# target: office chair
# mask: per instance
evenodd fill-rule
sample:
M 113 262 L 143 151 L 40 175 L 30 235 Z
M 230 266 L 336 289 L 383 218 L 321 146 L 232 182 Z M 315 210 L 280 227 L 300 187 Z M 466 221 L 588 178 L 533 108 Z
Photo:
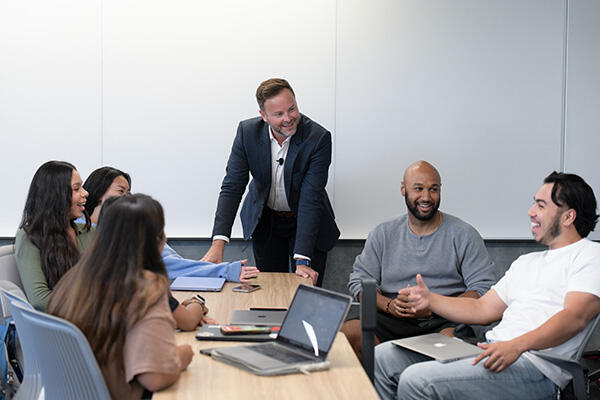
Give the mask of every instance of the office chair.
M 367 278 L 362 280 L 362 289 L 360 297 L 360 312 L 361 334 L 361 362 L 370 380 L 373 381 L 374 375 L 374 350 L 376 326 L 376 316 L 377 312 L 376 303 L 376 280 Z
M 572 376 L 572 384 L 575 397 L 578 400 L 583 400 L 588 399 L 588 392 L 589 386 L 588 377 L 597 375 L 598 371 L 590 374 L 588 370 L 591 364 L 585 361 L 584 356 L 587 344 L 597 328 L 600 321 L 600 313 L 589 323 L 591 327 L 584 337 L 581 346 L 572 358 L 560 357 L 546 351 L 532 351 L 531 353 L 536 355 L 548 361 L 569 372 Z
M 12 304 L 20 304 L 23 308 L 32 309 L 31 305 L 23 299 L 4 289 L 0 289 L 3 296 L 3 303 L 6 303 L 11 315 L 17 326 L 17 334 L 20 342 L 24 360 L 23 361 L 24 372 L 22 381 L 14 399 L 32 400 L 38 398 L 42 389 L 42 381 L 36 357 L 36 350 L 30 345 L 34 339 L 29 331 L 25 329 L 19 329 L 20 310 L 16 309 Z
M 51 400 L 57 399 L 72 400 L 84 399 L 95 400 L 110 399 L 110 394 L 91 348 L 85 336 L 76 326 L 65 320 L 29 308 L 16 302 L 11 302 L 11 310 L 17 311 L 14 314 L 18 332 L 28 332 L 22 339 L 23 346 L 34 348 L 37 359 L 45 392 L 45 398 Z
M 0 246 L 0 280 L 5 280 L 10 281 L 14 283 L 22 290 L 24 290 L 18 271 L 16 262 L 15 258 L 15 254 L 14 245 Z

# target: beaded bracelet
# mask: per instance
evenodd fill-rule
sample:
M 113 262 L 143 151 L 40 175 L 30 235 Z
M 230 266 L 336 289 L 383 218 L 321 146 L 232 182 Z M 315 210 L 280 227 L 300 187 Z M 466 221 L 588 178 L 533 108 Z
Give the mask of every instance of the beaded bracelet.
M 393 299 L 390 299 L 387 304 L 386 307 L 386 313 L 389 313 L 389 307 L 392 300 Z

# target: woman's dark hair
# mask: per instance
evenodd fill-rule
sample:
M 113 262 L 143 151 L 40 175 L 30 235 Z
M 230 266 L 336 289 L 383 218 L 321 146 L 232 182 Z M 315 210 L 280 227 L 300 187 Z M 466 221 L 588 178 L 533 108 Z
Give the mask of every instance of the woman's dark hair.
M 552 201 L 559 207 L 565 207 L 568 209 L 574 209 L 576 213 L 576 218 L 574 224 L 579 235 L 583 238 L 587 237 L 590 232 L 594 230 L 598 217 L 596 213 L 597 205 L 596 199 L 592 189 L 582 178 L 575 174 L 561 173 L 554 171 L 544 179 L 544 184 L 553 183 L 551 195 Z
M 79 259 L 79 252 L 77 246 L 68 236 L 68 227 L 77 228 L 70 216 L 73 194 L 71 185 L 72 175 L 76 167 L 65 161 L 48 161 L 38 168 L 32 180 L 27 197 L 21 222 L 19 227 L 25 230 L 31 241 L 40 250 L 41 266 L 50 290 Z M 86 229 L 89 229 L 89 219 L 86 214 Z
M 159 251 L 159 246 L 164 237 L 164 216 L 162 207 L 157 201 L 143 194 L 135 194 L 112 198 L 102 206 L 102 223 L 98 225 L 96 235 L 90 247 L 81 260 L 57 285 L 48 307 L 48 312 L 66 319 L 78 326 L 86 336 L 101 366 L 114 361 L 122 368 L 123 359 L 122 354 L 127 331 L 146 314 L 149 309 L 168 293 L 168 280 L 166 270 Z
M 123 176 L 127 181 L 130 187 L 131 185 L 131 180 L 130 175 L 113 167 L 106 166 L 97 169 L 92 172 L 85 181 L 83 185 L 84 189 L 89 193 L 85 206 L 86 211 L 91 215 L 99 204 L 101 199 L 113 182 L 118 176 Z

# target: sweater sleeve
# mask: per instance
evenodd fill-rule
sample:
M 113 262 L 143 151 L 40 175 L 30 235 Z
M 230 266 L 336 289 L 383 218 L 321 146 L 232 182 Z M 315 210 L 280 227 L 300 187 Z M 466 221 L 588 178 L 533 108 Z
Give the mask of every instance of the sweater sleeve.
M 17 233 L 15 244 L 15 251 L 16 261 L 19 273 L 27 298 L 34 308 L 44 312 L 51 295 L 51 290 L 49 287 L 41 267 L 41 259 L 39 250 L 30 240 L 26 233 L 21 228 Z
M 483 241 L 480 235 L 474 228 L 469 226 L 469 228 L 465 233 L 466 237 L 462 242 L 461 260 L 460 267 L 462 276 L 466 286 L 466 291 L 475 291 L 482 297 L 496 281 L 495 266 L 494 262 L 490 257 Z
M 362 280 L 365 278 L 372 278 L 376 280 L 378 288 L 380 286 L 381 280 L 381 268 L 382 242 L 379 237 L 382 234 L 377 227 L 368 236 L 363 251 L 356 257 L 352 272 L 349 277 L 348 289 L 353 297 L 356 298 L 362 289 Z

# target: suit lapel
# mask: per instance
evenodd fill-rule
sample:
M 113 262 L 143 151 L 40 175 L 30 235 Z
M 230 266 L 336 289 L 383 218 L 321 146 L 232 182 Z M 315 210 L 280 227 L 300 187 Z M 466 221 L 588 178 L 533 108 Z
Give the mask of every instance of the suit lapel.
M 302 116 L 300 116 L 300 119 L 296 133 L 291 137 L 290 144 L 284 166 L 284 179 L 286 195 L 289 203 L 291 205 L 290 199 L 291 179 L 295 160 L 299 152 L 301 145 L 303 141 L 303 125 Z
M 266 187 L 270 188 L 271 183 L 271 148 L 269 126 L 267 123 L 263 123 L 263 129 L 261 129 L 259 139 L 259 154 L 263 154 L 262 160 L 260 161 L 261 169 L 261 174 L 263 175 L 262 182 L 265 182 L 269 185 Z

